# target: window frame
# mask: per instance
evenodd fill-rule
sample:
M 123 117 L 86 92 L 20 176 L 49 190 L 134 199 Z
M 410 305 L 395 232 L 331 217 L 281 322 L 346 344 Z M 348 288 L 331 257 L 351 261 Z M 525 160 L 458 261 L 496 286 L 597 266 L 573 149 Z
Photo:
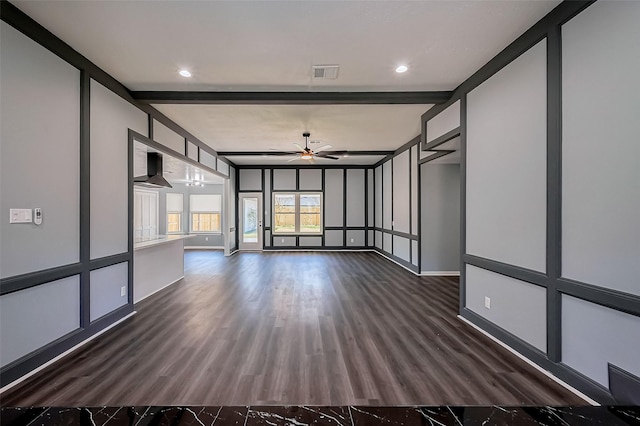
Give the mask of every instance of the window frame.
M 222 219 L 222 194 L 189 194 L 189 234 L 198 234 L 221 235 L 222 233 L 223 226 Z M 194 231 L 193 214 L 219 214 L 219 230 L 213 231 Z M 191 207 L 192 202 L 191 197 L 194 196 L 205 196 L 208 195 L 216 196 L 220 197 L 220 211 L 212 210 L 193 210 Z
M 324 234 L 324 194 L 320 191 L 272 191 L 271 210 L 271 229 L 272 235 L 285 236 L 320 236 Z M 301 213 L 300 197 L 306 195 L 316 195 L 320 197 L 319 228 L 319 232 L 301 232 L 301 214 L 311 214 L 309 213 Z M 286 214 L 292 214 L 294 217 L 294 232 L 277 232 L 275 223 L 277 214 L 275 206 L 275 200 L 278 195 L 293 195 L 295 200 L 293 213 L 283 213 Z
M 184 201 L 184 194 L 177 192 L 170 192 L 166 194 L 166 203 L 167 207 L 166 216 L 166 234 L 183 234 L 183 223 Z M 182 209 L 178 211 L 168 210 L 169 200 L 169 195 L 180 195 L 182 204 Z M 169 215 L 177 213 L 179 220 L 178 218 L 178 223 L 179 227 L 178 231 L 169 231 Z

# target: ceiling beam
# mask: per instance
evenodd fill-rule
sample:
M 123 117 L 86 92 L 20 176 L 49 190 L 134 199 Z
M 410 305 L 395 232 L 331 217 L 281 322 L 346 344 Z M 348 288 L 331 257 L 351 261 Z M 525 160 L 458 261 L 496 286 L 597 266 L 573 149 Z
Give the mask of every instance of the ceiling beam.
M 221 156 L 260 156 L 264 155 L 269 156 L 283 156 L 288 154 L 293 155 L 299 151 L 294 152 L 292 151 L 276 151 L 273 150 L 269 151 L 218 151 L 217 154 Z M 346 155 L 351 156 L 386 156 L 394 153 L 394 151 L 348 151 L 344 150 L 340 151 L 328 151 L 321 151 L 321 155 L 327 155 L 342 156 Z
M 312 105 L 359 104 L 441 104 L 450 99 L 452 91 L 380 92 L 222 92 L 200 91 L 134 91 L 130 92 L 135 100 L 151 104 L 184 104 L 217 105 L 239 104 L 250 105 Z

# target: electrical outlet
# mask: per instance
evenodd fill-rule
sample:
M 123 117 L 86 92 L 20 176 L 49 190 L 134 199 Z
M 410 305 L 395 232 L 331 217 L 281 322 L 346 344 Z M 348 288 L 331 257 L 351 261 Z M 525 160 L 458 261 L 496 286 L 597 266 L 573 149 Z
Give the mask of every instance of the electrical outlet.
M 285 241 L 285 240 L 283 237 L 281 240 L 281 243 L 284 243 Z
M 350 243 L 354 243 L 354 238 L 351 238 L 350 241 Z
M 489 297 L 485 296 L 485 308 L 487 309 L 491 309 L 491 299 Z
M 122 286 L 121 289 L 121 297 L 127 296 L 126 295 L 126 286 Z
M 208 241 L 210 239 L 207 237 L 205 237 L 205 241 Z

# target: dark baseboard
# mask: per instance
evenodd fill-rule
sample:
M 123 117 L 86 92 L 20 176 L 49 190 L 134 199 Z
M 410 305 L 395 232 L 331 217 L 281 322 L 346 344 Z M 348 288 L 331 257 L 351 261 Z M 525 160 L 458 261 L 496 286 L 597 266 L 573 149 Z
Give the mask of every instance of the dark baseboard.
M 58 356 L 120 320 L 133 312 L 134 309 L 132 304 L 127 304 L 98 319 L 93 322 L 86 328 L 79 328 L 40 348 L 16 360 L 4 367 L 0 371 L 0 387 L 3 387 L 27 374 Z
M 467 308 L 463 308 L 460 315 L 465 319 L 499 340 L 542 368 L 548 371 L 558 378 L 601 404 L 612 405 L 616 403 L 610 392 L 604 387 L 568 366 L 560 362 L 556 363 L 548 359 L 545 353 L 507 331 Z

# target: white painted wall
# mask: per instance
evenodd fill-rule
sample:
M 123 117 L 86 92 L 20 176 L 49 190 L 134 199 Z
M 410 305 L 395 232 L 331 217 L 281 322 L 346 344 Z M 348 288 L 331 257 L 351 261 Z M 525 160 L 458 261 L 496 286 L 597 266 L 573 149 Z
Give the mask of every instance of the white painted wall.
M 426 129 L 426 141 L 430 142 L 452 130 L 460 126 L 460 101 L 456 101 L 427 122 Z

